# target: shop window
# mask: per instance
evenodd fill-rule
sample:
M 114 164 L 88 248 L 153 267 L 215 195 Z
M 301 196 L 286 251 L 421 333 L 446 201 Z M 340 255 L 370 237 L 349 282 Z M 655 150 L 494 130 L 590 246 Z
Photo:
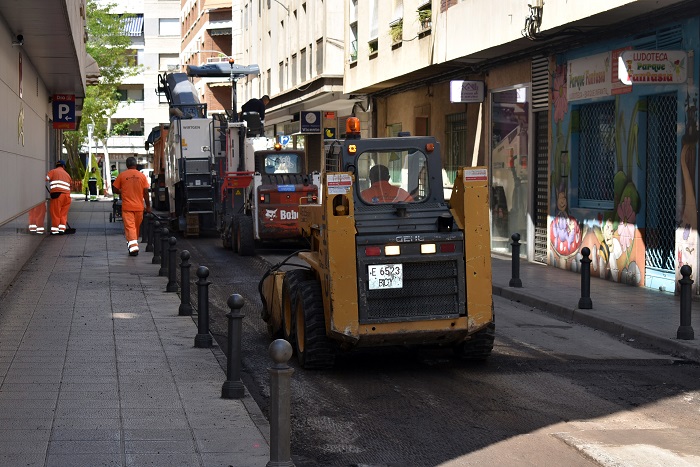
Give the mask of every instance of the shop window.
M 599 102 L 578 107 L 580 131 L 576 147 L 578 164 L 578 189 L 579 207 L 608 208 L 613 208 L 614 200 L 615 136 L 615 101 Z

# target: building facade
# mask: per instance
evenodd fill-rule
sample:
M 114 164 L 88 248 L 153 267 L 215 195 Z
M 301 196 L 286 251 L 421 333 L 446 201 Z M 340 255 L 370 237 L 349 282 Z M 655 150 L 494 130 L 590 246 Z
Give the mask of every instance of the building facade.
M 367 105 L 364 95 L 347 95 L 343 89 L 343 80 L 345 53 L 343 3 L 336 1 L 310 0 L 240 0 L 238 8 L 234 5 L 234 16 L 240 15 L 240 23 L 234 21 L 234 55 L 241 54 L 240 60 L 243 65 L 258 64 L 261 75 L 240 81 L 240 103 L 266 95 L 272 98 L 266 110 L 265 131 L 268 137 L 275 138 L 291 147 L 306 149 L 310 170 L 321 170 L 324 141 L 334 139 L 344 132 L 346 118 L 354 113 L 362 114 Z
M 45 184 L 46 173 L 60 159 L 63 133 L 79 120 L 85 91 L 87 68 L 90 62 L 85 50 L 85 3 L 81 0 L 58 0 L 50 2 L 27 0 L 20 5 L 15 2 L 0 2 L 0 31 L 5 39 L 0 45 L 0 100 L 3 104 L 3 112 L 0 118 L 0 157 L 4 168 L 0 179 L 0 293 L 4 291 L 36 247 L 43 236 L 28 234 L 29 211 L 37 212 L 44 226 L 48 226 Z M 54 108 L 63 103 L 58 119 L 54 118 Z
M 168 120 L 168 105 L 156 92 L 159 74 L 170 71 L 179 70 L 179 56 L 181 39 L 180 0 L 149 0 L 129 1 L 121 0 L 116 2 L 112 11 L 117 14 L 129 13 L 130 17 L 125 21 L 125 33 L 132 39 L 132 54 L 140 71 L 137 75 L 128 78 L 119 86 L 122 102 L 108 124 L 115 129 L 118 124 L 130 121 L 130 125 L 121 128 L 117 133 L 107 139 L 106 146 L 111 164 L 116 164 L 120 170 L 124 170 L 126 157 L 136 156 L 139 163 L 145 167 L 150 167 L 152 156 L 145 147 L 145 141 L 151 129 Z M 105 149 L 96 145 L 94 148 L 102 158 Z
M 371 106 L 369 134 L 379 136 L 396 135 L 399 131 L 435 135 L 440 142 L 449 185 L 459 165 L 485 165 L 490 173 L 492 252 L 509 253 L 512 234 L 519 233 L 523 258 L 555 267 L 578 270 L 584 246 L 590 250 L 592 275 L 613 281 L 671 291 L 675 290 L 681 265 L 697 266 L 697 107 L 697 61 L 700 11 L 697 2 L 677 1 L 535 2 L 503 1 L 345 0 L 345 27 L 344 94 L 367 96 Z M 637 78 L 620 79 L 620 68 L 636 72 Z M 465 100 L 458 86 L 474 90 Z
M 220 62 L 227 63 L 232 54 L 232 0 L 183 0 L 181 4 L 181 41 L 180 62 L 182 66 L 181 72 L 188 65 L 194 65 L 199 66 L 207 64 Z M 213 113 L 222 113 L 232 108 L 232 89 L 230 80 L 226 78 L 192 78 L 199 95 L 200 102 L 207 104 L 207 111 L 209 115 Z

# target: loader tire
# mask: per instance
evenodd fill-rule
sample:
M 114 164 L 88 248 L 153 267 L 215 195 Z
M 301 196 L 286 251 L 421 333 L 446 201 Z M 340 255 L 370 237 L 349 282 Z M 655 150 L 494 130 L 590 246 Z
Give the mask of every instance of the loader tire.
M 495 336 L 495 322 L 491 322 L 487 327 L 476 333 L 468 340 L 456 345 L 454 348 L 455 355 L 462 360 L 467 361 L 485 361 L 490 357 L 493 348 Z
M 327 337 L 323 305 L 323 299 L 321 285 L 317 280 L 303 281 L 297 286 L 295 324 L 296 334 L 295 345 L 298 361 L 301 367 L 308 369 L 329 369 L 333 367 L 335 359 L 335 347 L 332 341 Z
M 294 346 L 294 342 L 296 334 L 295 327 L 296 293 L 300 283 L 312 279 L 310 271 L 303 269 L 296 269 L 285 272 L 282 289 L 282 309 L 281 318 L 283 338 Z
M 255 245 L 253 227 L 253 221 L 252 217 L 246 216 L 241 216 L 238 221 L 237 238 L 237 242 L 238 252 L 240 256 L 253 256 L 255 253 Z
M 231 236 L 232 248 L 234 252 L 238 253 L 238 223 L 239 216 L 235 215 L 237 216 L 233 216 L 231 224 Z
M 222 241 L 222 245 L 224 249 L 232 249 L 233 247 L 232 236 L 232 229 L 231 224 L 228 224 L 223 230 L 222 234 L 221 235 Z

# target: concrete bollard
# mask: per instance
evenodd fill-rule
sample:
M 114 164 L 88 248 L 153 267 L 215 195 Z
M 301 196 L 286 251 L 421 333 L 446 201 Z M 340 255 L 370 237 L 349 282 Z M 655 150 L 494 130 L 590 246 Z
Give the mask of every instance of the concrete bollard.
M 155 216 L 151 213 L 147 213 L 147 228 L 146 232 L 147 236 L 146 243 L 147 241 L 146 249 L 145 251 L 149 252 L 153 252 L 153 235 Z
M 178 314 L 180 316 L 192 316 L 192 309 L 190 301 L 190 287 L 189 274 L 190 262 L 189 264 L 190 254 L 188 250 L 183 250 L 180 255 L 182 261 L 180 265 L 181 269 L 181 303 L 179 307 Z
M 176 276 L 176 251 L 177 253 L 176 245 L 177 241 L 175 237 L 171 236 L 168 241 L 169 245 L 168 274 L 169 279 L 166 288 L 166 292 L 178 292 L 178 286 Z
M 519 277 L 520 247 L 520 234 L 516 232 L 510 236 L 513 241 L 512 246 L 512 277 L 509 283 L 509 287 L 522 287 L 522 282 Z
M 154 233 L 153 240 L 154 247 L 153 249 L 154 255 L 152 259 L 152 264 L 159 264 L 161 261 L 161 240 L 160 242 L 161 225 L 159 221 L 155 221 L 153 227 L 153 235 Z
M 269 345 L 269 354 L 275 363 L 268 370 L 270 374 L 270 459 L 266 467 L 294 467 L 291 457 L 291 418 L 291 377 L 294 371 L 287 363 L 292 355 L 292 348 L 290 343 L 283 339 L 277 339 Z
M 222 398 L 229 399 L 239 399 L 245 396 L 245 389 L 241 379 L 241 357 L 242 325 L 243 315 L 240 310 L 244 305 L 244 300 L 242 296 L 238 294 L 232 294 L 227 301 L 230 311 L 227 315 L 228 321 L 228 344 L 227 367 L 227 378 L 222 387 Z
M 680 287 L 680 325 L 677 331 L 677 338 L 685 340 L 694 340 L 694 331 L 691 325 L 692 286 L 694 282 L 690 277 L 692 274 L 692 268 L 688 265 L 683 265 L 680 270 L 682 277 L 679 281 Z
M 591 260 L 589 257 L 591 252 L 588 247 L 581 248 L 581 253 L 583 257 L 580 261 L 581 263 L 581 298 L 579 299 L 578 306 L 579 309 L 592 309 L 592 301 L 590 297 L 590 268 Z
M 161 246 L 160 251 L 161 261 L 161 265 L 159 270 L 158 275 L 163 277 L 167 276 L 168 270 L 168 247 L 169 235 L 170 233 L 168 227 L 162 227 L 160 236 Z
M 212 283 L 206 279 L 209 275 L 208 267 L 201 266 L 197 269 L 196 273 L 199 278 L 197 283 L 198 289 L 198 333 L 195 338 L 195 347 L 200 348 L 207 348 L 211 347 L 213 342 L 209 330 L 208 294 L 208 286 Z

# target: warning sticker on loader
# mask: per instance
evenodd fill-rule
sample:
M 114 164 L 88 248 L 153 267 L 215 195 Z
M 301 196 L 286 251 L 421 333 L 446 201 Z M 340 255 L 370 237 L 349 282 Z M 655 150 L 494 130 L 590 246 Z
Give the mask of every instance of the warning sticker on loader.
M 348 174 L 329 174 L 327 177 L 328 194 L 347 194 L 349 190 L 352 185 L 352 177 Z

